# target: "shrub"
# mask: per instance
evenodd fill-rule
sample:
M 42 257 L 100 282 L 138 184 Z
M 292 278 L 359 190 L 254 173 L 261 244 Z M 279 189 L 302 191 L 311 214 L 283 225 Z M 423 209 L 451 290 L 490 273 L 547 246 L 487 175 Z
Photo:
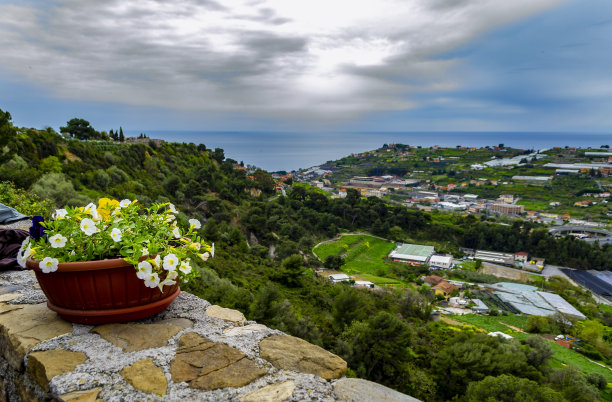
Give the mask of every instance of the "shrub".
M 32 193 L 16 188 L 11 182 L 0 182 L 0 203 L 14 208 L 25 215 L 40 215 L 45 217 L 49 217 L 54 208 L 52 202 L 48 200 L 44 200 Z

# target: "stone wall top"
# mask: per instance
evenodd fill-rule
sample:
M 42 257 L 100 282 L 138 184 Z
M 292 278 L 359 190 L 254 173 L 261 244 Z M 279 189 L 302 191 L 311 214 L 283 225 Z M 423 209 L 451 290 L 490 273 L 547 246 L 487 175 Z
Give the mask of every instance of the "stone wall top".
M 204 401 L 235 400 L 243 401 L 324 400 L 378 400 L 384 394 L 386 400 L 416 400 L 379 385 L 363 380 L 344 378 L 347 367 L 345 361 L 317 346 L 246 319 L 240 312 L 215 306 L 185 291 L 164 311 L 148 319 L 137 322 L 92 326 L 67 323 L 46 307 L 44 294 L 40 290 L 33 275 L 29 271 L 0 272 L 0 401 L 6 400 L 127 401 L 169 400 Z M 369 395 L 367 389 L 383 394 Z M 359 393 L 351 393 L 350 389 L 360 389 Z

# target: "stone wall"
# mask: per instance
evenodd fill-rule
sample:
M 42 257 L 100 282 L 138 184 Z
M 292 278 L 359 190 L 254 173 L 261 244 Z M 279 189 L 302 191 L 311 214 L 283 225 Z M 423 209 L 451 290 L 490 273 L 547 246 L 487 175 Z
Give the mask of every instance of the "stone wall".
M 213 305 L 185 291 L 162 313 L 143 321 L 95 326 L 68 323 L 46 308 L 44 296 L 30 271 L 16 271 L 0 273 L 0 401 L 54 400 L 59 401 L 150 401 L 158 400 L 209 401 L 231 400 L 236 401 L 292 401 L 313 400 L 414 401 L 415 399 L 372 382 L 344 377 L 347 367 L 346 362 L 337 356 L 305 341 L 245 319 L 242 313 Z

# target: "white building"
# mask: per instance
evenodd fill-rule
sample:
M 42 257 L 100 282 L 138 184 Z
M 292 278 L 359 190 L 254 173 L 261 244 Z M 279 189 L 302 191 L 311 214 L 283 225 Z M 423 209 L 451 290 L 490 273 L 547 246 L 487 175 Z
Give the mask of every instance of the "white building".
M 376 285 L 372 282 L 368 281 L 355 281 L 354 285 L 355 287 L 374 288 L 375 286 Z
M 339 274 L 333 274 L 329 276 L 329 280 L 333 283 L 345 282 L 349 282 L 350 281 L 350 277 L 348 275 L 341 273 Z
M 430 267 L 434 267 L 446 269 L 450 269 L 452 265 L 453 259 L 453 257 L 451 256 L 438 255 L 434 255 L 430 257 L 429 262 Z

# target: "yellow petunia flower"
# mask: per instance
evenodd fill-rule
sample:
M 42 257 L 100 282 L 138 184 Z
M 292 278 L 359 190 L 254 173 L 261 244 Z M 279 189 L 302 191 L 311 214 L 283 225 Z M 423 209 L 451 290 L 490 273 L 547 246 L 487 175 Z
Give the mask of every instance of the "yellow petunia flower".
M 106 220 L 110 218 L 112 211 L 120 205 L 119 201 L 110 199 L 108 198 L 102 198 L 98 200 L 98 211 L 101 216 Z

